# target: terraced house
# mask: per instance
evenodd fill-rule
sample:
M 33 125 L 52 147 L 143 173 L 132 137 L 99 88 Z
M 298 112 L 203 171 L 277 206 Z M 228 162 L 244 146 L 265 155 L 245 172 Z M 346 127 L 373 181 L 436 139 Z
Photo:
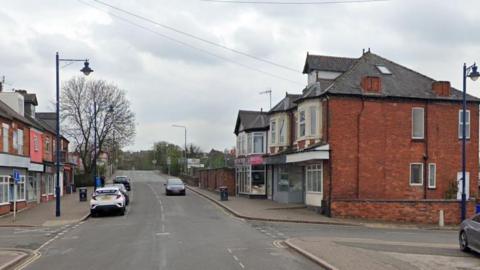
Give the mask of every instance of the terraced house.
M 351 217 L 381 220 L 426 223 L 438 223 L 440 209 L 445 213 L 445 223 L 457 223 L 460 218 L 460 192 L 462 108 L 462 93 L 451 87 L 449 82 L 435 80 L 368 51 L 356 58 L 307 55 L 303 72 L 308 78 L 307 85 L 300 95 L 286 95 L 268 114 L 268 153 L 262 156 L 262 163 L 265 167 L 267 187 L 263 196 L 280 202 L 291 203 L 303 203 L 321 213 L 336 217 Z M 467 117 L 467 181 L 468 213 L 472 215 L 478 192 L 478 107 L 480 99 L 467 95 L 468 104 Z

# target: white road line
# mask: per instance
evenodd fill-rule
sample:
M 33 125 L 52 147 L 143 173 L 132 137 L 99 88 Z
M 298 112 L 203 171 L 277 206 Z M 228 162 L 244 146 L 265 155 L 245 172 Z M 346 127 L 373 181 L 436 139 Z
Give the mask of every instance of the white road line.
M 240 262 L 238 262 L 241 268 L 244 269 L 246 267 Z
M 233 258 L 236 260 L 234 261 L 238 261 L 238 257 L 234 255 L 233 254 Z
M 229 248 L 227 248 L 227 251 L 231 254 L 232 254 L 232 250 Z

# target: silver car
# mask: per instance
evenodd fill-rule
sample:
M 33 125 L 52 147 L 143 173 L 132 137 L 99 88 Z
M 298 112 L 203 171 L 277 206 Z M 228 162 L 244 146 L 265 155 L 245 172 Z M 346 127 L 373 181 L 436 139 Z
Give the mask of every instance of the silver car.
M 467 251 L 472 250 L 480 253 L 480 214 L 476 214 L 473 218 L 469 219 L 465 219 L 461 224 L 459 234 L 459 243 L 461 251 Z

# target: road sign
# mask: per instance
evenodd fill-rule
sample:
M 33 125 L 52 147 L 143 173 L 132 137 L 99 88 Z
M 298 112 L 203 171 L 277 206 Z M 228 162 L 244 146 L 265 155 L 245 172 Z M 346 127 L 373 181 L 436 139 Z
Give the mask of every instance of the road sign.
M 13 170 L 13 177 L 16 185 L 17 184 L 18 184 L 20 180 L 20 175 L 19 171 L 15 170 Z
M 154 166 L 157 162 L 158 161 L 154 159 L 153 161 L 152 159 L 152 164 L 154 164 Z
M 169 157 L 167 157 L 167 165 L 171 165 L 171 158 Z

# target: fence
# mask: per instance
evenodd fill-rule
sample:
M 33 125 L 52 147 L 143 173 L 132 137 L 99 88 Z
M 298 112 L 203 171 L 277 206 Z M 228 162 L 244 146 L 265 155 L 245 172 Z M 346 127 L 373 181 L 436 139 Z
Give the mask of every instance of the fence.
M 236 184 L 235 183 L 235 170 L 231 168 L 219 168 L 217 169 L 211 169 L 199 170 L 198 173 L 199 187 L 205 189 L 213 191 L 218 191 L 219 187 L 226 186 L 228 190 L 229 195 L 235 195 Z

